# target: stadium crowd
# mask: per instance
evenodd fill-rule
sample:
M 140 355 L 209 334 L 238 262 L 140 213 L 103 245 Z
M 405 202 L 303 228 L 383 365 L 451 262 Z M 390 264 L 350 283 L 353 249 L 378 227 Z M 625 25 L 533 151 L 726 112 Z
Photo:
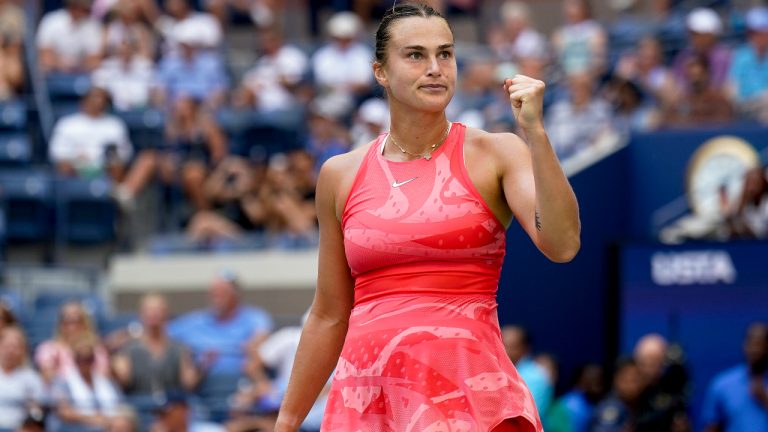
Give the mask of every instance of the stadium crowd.
M 276 244 L 292 247 L 315 244 L 314 183 L 318 167 L 328 158 L 369 141 L 388 128 L 388 111 L 371 73 L 372 48 L 365 31 L 390 1 L 307 1 L 313 43 L 289 40 L 280 25 L 286 4 L 272 0 L 194 2 L 187 0 L 67 0 L 32 23 L 17 0 L 0 0 L 0 98 L 5 104 L 23 96 L 39 73 L 53 92 L 61 83 L 75 87 L 87 82 L 78 102 L 55 100 L 56 120 L 40 160 L 59 176 L 74 178 L 108 177 L 116 185 L 111 193 L 126 217 L 135 217 L 143 194 L 151 189 L 161 191 L 166 215 L 178 215 L 167 230 L 182 231 L 189 243 L 203 247 L 241 241 L 245 233 L 263 233 Z M 730 122 L 768 123 L 768 8 L 757 3 L 742 10 L 725 1 L 711 1 L 713 8 L 690 8 L 683 1 L 616 2 L 613 22 L 596 21 L 586 0 L 562 0 L 562 24 L 550 36 L 538 31 L 526 1 L 496 1 L 496 20 L 480 27 L 480 41 L 459 44 L 460 81 L 448 114 L 454 120 L 496 131 L 514 131 L 516 124 L 499 84 L 504 77 L 520 73 L 547 81 L 546 122 L 555 148 L 562 160 L 618 145 L 632 132 L 679 127 L 703 127 Z M 236 276 L 225 272 L 210 282 L 208 308 L 170 319 L 165 298 L 154 294 L 141 299 L 138 322 L 116 331 L 100 331 L 92 313 L 77 300 L 59 305 L 53 338 L 29 343 L 19 311 L 0 306 L 0 430 L 211 431 L 270 430 L 292 362 L 301 327 L 276 328 L 266 311 L 242 304 Z M 506 350 L 533 391 L 547 431 L 692 431 L 698 418 L 706 430 L 743 431 L 741 424 L 768 423 L 766 384 L 768 364 L 768 326 L 755 323 L 746 334 L 744 363 L 713 381 L 702 413 L 691 413 L 684 358 L 680 348 L 653 334 L 640 339 L 633 354 L 607 370 L 597 364 L 585 365 L 567 386 L 559 375 L 555 357 L 534 351 L 524 328 L 503 328 Z M 745 237 L 766 235 L 764 219 L 755 228 L 746 223 L 765 215 L 768 191 L 762 169 L 749 181 L 750 196 L 732 210 L 734 231 Z M 235 74 L 225 54 L 230 28 L 244 21 L 253 27 L 256 61 L 244 74 Z M 431 1 L 448 13 L 478 18 L 484 2 L 469 0 Z M 135 120 L 157 118 L 158 139 L 144 141 Z M 323 407 L 322 396 L 305 423 L 306 430 L 318 430 Z M 34 40 L 34 61 L 26 61 L 24 41 Z M 326 23 L 318 18 L 327 11 L 335 12 Z M 750 221 L 739 220 L 747 208 Z
M 0 430 L 5 431 L 224 431 L 271 431 L 285 389 L 301 332 L 301 326 L 286 326 L 275 330 L 272 318 L 263 309 L 243 304 L 236 274 L 223 270 L 210 281 L 207 307 L 170 319 L 167 300 L 159 294 L 146 294 L 140 301 L 137 321 L 109 332 L 99 332 L 92 315 L 82 302 L 70 300 L 59 304 L 53 337 L 35 344 L 33 353 L 14 312 L 0 301 Z M 506 351 L 532 392 L 547 432 L 620 432 L 749 431 L 768 422 L 768 324 L 756 322 L 748 328 L 744 342 L 744 362 L 717 375 L 708 387 L 702 412 L 692 414 L 689 403 L 692 394 L 683 349 L 658 334 L 648 334 L 637 340 L 634 351 L 607 369 L 595 362 L 579 368 L 567 383 L 560 376 L 556 357 L 535 350 L 528 332 L 520 326 L 503 326 L 501 335 Z M 319 431 L 327 388 L 318 400 L 303 425 L 303 431 Z
M 27 25 L 19 1 L 4 0 L 0 9 L 0 25 L 3 37 L 0 101 L 22 97 L 37 76 L 46 81 L 56 120 L 37 160 L 63 178 L 107 178 L 116 186 L 110 191 L 126 217 L 137 214 L 137 201 L 147 189 L 160 192 L 159 233 L 183 233 L 187 246 L 208 248 L 212 245 L 238 243 L 245 233 L 263 233 L 277 245 L 290 246 L 315 245 L 314 176 L 327 158 L 366 143 L 388 128 L 387 107 L 371 73 L 372 51 L 369 30 L 388 1 L 309 1 L 310 39 L 290 40 L 281 25 L 289 8 L 285 2 L 261 0 L 195 2 L 191 0 L 68 0 Z M 442 0 L 432 2 L 448 13 L 474 20 L 479 35 L 458 34 L 459 83 L 448 113 L 453 120 L 495 131 L 515 131 L 515 122 L 499 84 L 503 77 L 521 73 L 546 81 L 545 116 L 552 143 L 562 160 L 621 144 L 631 132 L 680 127 L 705 127 L 732 122 L 768 123 L 768 10 L 764 5 L 738 9 L 727 1 L 710 1 L 715 8 L 691 7 L 684 1 L 615 2 L 613 22 L 597 21 L 587 0 L 563 0 L 561 25 L 548 36 L 537 30 L 529 5 L 521 1 Z M 236 44 L 228 38 L 235 27 L 252 29 L 255 63 L 240 71 L 226 51 Z M 23 41 L 34 41 L 32 61 L 24 61 Z M 740 202 L 725 210 L 731 216 L 744 212 Z M 337 10 L 342 10 L 320 24 L 319 15 Z M 482 12 L 492 8 L 494 20 L 487 23 Z M 34 38 L 23 37 L 35 28 Z

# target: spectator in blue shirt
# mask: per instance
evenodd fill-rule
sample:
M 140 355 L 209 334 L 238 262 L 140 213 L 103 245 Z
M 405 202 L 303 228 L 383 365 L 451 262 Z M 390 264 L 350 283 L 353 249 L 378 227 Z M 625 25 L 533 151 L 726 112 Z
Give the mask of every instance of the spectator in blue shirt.
M 705 432 L 768 432 L 768 324 L 760 322 L 751 325 L 748 329 L 744 345 L 745 363 L 727 370 L 715 377 L 710 386 L 704 402 L 702 417 Z
M 225 93 L 229 84 L 222 59 L 219 54 L 213 51 L 201 49 L 203 42 L 200 38 L 199 31 L 190 23 L 183 25 L 178 25 L 175 30 L 175 39 L 179 44 L 179 49 L 166 54 L 159 63 L 157 84 L 158 88 L 155 96 L 157 105 L 164 105 L 184 97 L 205 101 L 210 106 L 217 106 L 223 102 Z
M 526 330 L 518 326 L 505 326 L 502 330 L 502 338 L 508 356 L 515 365 L 519 374 L 530 390 L 536 404 L 537 408 L 540 413 L 545 413 L 549 407 L 553 398 L 554 388 L 546 371 L 540 365 L 536 363 L 532 357 L 530 339 Z
M 596 406 L 588 431 L 593 432 L 620 432 L 642 430 L 638 425 L 638 415 L 643 411 L 643 402 L 642 397 L 645 389 L 641 370 L 632 358 L 621 360 L 618 364 L 614 375 L 611 393 Z
M 768 7 L 763 6 L 750 9 L 746 16 L 746 24 L 748 31 L 748 42 L 739 47 L 734 53 L 729 73 L 730 89 L 734 100 L 741 109 L 751 117 L 757 118 L 763 122 L 768 122 Z
M 604 390 L 603 379 L 603 370 L 598 364 L 589 364 L 582 367 L 577 370 L 575 384 L 572 390 L 562 396 L 558 401 L 567 414 L 571 432 L 589 432 L 589 423 L 595 409 L 595 405 L 603 395 Z
M 209 291 L 209 308 L 188 313 L 171 322 L 168 331 L 171 338 L 188 346 L 203 369 L 212 374 L 241 374 L 249 344 L 260 340 L 272 330 L 273 323 L 269 314 L 260 308 L 245 306 L 241 304 L 241 289 L 235 276 L 228 272 L 222 272 L 212 281 Z

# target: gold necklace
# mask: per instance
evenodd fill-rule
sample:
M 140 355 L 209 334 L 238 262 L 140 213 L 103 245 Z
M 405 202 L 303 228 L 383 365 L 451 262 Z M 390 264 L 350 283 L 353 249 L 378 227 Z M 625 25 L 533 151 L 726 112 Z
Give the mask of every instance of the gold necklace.
M 431 153 L 444 142 L 447 137 L 453 123 L 449 122 L 441 139 L 437 142 L 430 146 L 430 148 L 425 152 L 420 154 L 414 153 L 408 151 L 403 147 L 398 144 L 390 132 L 388 135 L 389 140 L 391 140 L 393 144 L 400 149 L 402 153 L 407 154 L 412 156 L 421 157 L 429 161 L 431 158 Z

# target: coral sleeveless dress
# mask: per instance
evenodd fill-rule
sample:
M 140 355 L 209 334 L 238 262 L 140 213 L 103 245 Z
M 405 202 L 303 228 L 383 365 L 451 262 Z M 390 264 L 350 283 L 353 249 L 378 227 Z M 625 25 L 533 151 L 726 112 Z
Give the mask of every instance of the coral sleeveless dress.
M 518 417 L 531 423 L 531 430 L 543 431 L 532 396 L 506 354 L 500 334 L 495 297 L 505 249 L 506 230 L 489 209 L 470 180 L 463 160 L 464 125 L 454 123 L 444 143 L 433 152 L 431 160 L 421 159 L 404 162 L 389 161 L 381 155 L 386 135 L 381 135 L 371 147 L 360 166 L 342 216 L 345 253 L 355 281 L 355 298 L 347 335 L 334 376 L 321 431 L 368 432 L 488 432 L 509 418 Z

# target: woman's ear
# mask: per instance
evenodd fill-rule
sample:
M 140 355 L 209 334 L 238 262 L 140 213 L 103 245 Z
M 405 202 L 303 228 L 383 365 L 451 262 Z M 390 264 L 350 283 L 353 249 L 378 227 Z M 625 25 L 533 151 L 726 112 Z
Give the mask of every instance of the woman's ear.
M 379 85 L 385 88 L 387 88 L 388 81 L 386 75 L 383 64 L 377 61 L 373 63 L 373 68 L 374 76 Z

